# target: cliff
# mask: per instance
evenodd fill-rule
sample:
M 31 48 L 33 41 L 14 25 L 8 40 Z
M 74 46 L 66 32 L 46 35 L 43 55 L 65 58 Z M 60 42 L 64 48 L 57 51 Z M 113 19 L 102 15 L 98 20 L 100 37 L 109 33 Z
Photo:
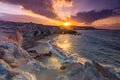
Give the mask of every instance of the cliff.
M 31 58 L 31 57 L 27 51 L 22 48 L 26 48 L 31 47 L 32 43 L 33 45 L 35 40 L 36 41 L 38 39 L 44 38 L 44 37 L 58 32 L 59 30 L 59 28 L 54 26 L 54 27 L 45 26 L 40 24 L 28 23 L 22 23 L 6 22 L 1 21 L 0 24 L 0 80 L 36 80 L 34 75 L 31 73 L 29 73 L 33 70 L 39 69 L 38 70 L 42 71 L 43 69 L 39 63 Z M 26 69 L 25 67 L 27 67 L 27 71 Z M 36 63 L 37 65 L 35 65 Z M 37 66 L 37 68 L 35 67 Z

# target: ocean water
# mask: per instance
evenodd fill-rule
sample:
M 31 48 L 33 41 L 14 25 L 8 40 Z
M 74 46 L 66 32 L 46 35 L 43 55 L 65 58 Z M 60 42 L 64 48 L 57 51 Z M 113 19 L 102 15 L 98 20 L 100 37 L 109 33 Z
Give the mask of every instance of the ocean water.
M 120 70 L 120 30 L 79 30 L 81 31 L 77 31 L 81 33 L 81 35 L 73 35 L 67 34 L 59 35 L 53 38 L 54 45 L 55 45 L 64 51 L 64 52 L 72 54 L 76 54 L 79 55 L 80 58 L 84 58 L 89 60 L 96 61 L 104 65 L 109 65 L 114 67 Z

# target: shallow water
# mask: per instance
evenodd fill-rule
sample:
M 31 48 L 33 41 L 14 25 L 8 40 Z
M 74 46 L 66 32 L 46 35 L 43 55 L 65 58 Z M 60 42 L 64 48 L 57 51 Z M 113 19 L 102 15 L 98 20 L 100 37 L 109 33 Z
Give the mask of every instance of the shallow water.
M 120 69 L 120 30 L 80 30 L 81 35 L 68 35 L 70 34 L 59 35 L 54 38 L 53 39 L 55 45 L 63 50 L 64 52 L 72 54 L 78 54 L 79 56 L 80 57 L 85 58 L 89 60 L 94 60 L 105 65 L 110 65 L 116 67 L 118 69 Z

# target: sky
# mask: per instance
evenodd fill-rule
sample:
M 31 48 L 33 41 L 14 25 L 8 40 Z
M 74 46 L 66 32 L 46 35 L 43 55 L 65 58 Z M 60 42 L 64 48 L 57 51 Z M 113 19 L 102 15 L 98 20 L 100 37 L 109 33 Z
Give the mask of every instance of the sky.
M 81 26 L 94 26 L 98 28 L 118 29 L 120 29 L 120 0 L 0 0 L 0 20 L 8 21 L 25 22 L 31 22 L 48 25 L 60 25 L 65 23 L 63 22 L 70 22 L 74 25 Z

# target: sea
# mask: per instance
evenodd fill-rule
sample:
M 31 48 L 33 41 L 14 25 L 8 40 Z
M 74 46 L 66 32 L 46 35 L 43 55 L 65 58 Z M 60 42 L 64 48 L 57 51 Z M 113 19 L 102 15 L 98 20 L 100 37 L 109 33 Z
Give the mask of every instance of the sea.
M 101 63 L 103 65 L 111 66 L 118 70 L 119 72 L 120 70 L 120 30 L 78 30 L 77 32 L 81 33 L 80 34 L 80 35 L 63 34 L 61 34 L 57 36 L 56 36 L 52 39 L 54 44 L 55 45 L 59 48 L 62 49 L 63 52 L 71 54 L 75 54 L 79 55 L 80 58 L 83 58 L 91 61 L 95 61 Z

